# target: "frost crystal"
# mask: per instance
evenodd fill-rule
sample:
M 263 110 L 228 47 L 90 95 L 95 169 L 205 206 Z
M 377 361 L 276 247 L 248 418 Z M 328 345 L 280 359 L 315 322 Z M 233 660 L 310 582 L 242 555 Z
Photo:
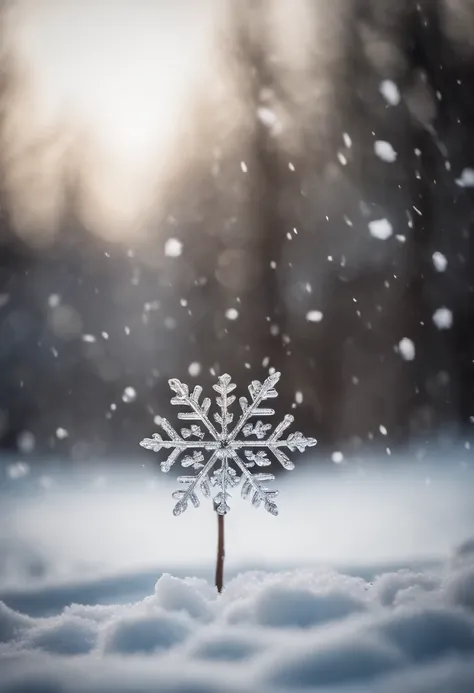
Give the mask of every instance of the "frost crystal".
M 256 380 L 249 385 L 250 401 L 246 396 L 239 399 L 241 414 L 234 427 L 230 429 L 234 416 L 230 409 L 236 398 L 232 393 L 236 387 L 228 374 L 221 375 L 213 388 L 217 392 L 216 403 L 220 410 L 212 415 L 219 428 L 214 426 L 209 415 L 212 399 L 206 398 L 200 403 L 202 388 L 197 385 L 190 394 L 188 386 L 177 379 L 169 379 L 169 385 L 175 395 L 171 401 L 172 405 L 185 406 L 190 410 L 178 413 L 179 419 L 193 423 L 177 432 L 166 419 L 160 418 L 160 424 L 168 439 L 156 433 L 140 442 L 141 447 L 157 452 L 163 449 L 172 450 L 167 459 L 161 462 L 161 471 L 168 472 L 183 452 L 187 452 L 181 459 L 181 466 L 196 471 L 194 475 L 179 476 L 177 481 L 186 488 L 174 492 L 173 497 L 177 502 L 173 511 L 176 516 L 185 511 L 190 501 L 195 508 L 200 505 L 198 492 L 207 497 L 213 497 L 217 512 L 224 516 L 230 509 L 228 502 L 231 495 L 230 491 L 242 482 L 241 494 L 244 499 L 250 498 L 254 507 L 259 507 L 262 503 L 269 514 L 278 515 L 278 508 L 274 501 L 279 491 L 267 488 L 266 483 L 275 479 L 272 473 L 252 472 L 254 468 L 267 467 L 271 465 L 270 453 L 287 470 L 294 470 L 294 464 L 282 449 L 304 451 L 318 442 L 313 438 L 307 438 L 300 432 L 294 432 L 283 440 L 282 434 L 294 422 L 294 417 L 288 414 L 272 431 L 272 424 L 266 423 L 260 418 L 274 415 L 274 409 L 260 406 L 264 401 L 278 396 L 275 386 L 280 378 L 280 373 L 275 372 L 262 383 Z

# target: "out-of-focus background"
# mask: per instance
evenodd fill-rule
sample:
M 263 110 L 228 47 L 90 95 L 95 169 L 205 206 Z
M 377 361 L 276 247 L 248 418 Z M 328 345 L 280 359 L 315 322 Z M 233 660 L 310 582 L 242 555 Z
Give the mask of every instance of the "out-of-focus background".
M 474 9 L 470 0 L 333 0 L 277 0 L 233 3 L 222 0 L 115 0 L 7 0 L 1 3 L 0 42 L 0 446 L 15 463 L 55 455 L 69 465 L 99 458 L 117 461 L 153 430 L 156 414 L 169 414 L 167 379 L 174 376 L 209 387 L 219 373 L 230 372 L 240 388 L 274 368 L 282 371 L 280 410 L 295 409 L 302 429 L 316 436 L 322 448 L 354 455 L 407 443 L 470 438 L 474 412 L 473 265 L 472 245 L 474 177 Z

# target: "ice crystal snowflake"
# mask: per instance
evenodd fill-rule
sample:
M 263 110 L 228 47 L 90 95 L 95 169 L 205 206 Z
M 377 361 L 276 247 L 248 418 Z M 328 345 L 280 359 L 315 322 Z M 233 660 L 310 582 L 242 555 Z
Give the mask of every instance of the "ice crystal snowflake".
M 202 387 L 196 386 L 190 395 L 188 386 L 177 379 L 169 379 L 169 385 L 175 395 L 171 400 L 171 404 L 189 407 L 190 411 L 177 413 L 180 420 L 201 422 L 177 431 L 162 417 L 159 424 L 170 439 L 164 439 L 157 433 L 141 441 L 140 446 L 155 452 L 165 449 L 172 449 L 167 459 L 161 462 L 161 471 L 168 472 L 184 451 L 193 451 L 181 459 L 182 467 L 196 470 L 195 476 L 179 476 L 177 481 L 187 488 L 173 492 L 173 497 L 177 502 L 173 511 L 176 516 L 185 511 L 189 501 L 197 508 L 200 504 L 197 492 L 201 491 L 205 497 L 212 497 L 211 487 L 217 490 L 214 500 L 217 512 L 224 516 L 229 510 L 230 490 L 242 483 L 241 495 L 246 500 L 251 494 L 253 506 L 258 507 L 263 503 L 266 510 L 273 515 L 279 514 L 275 500 L 278 490 L 269 490 L 265 484 L 276 479 L 272 473 L 254 473 L 251 469 L 271 466 L 271 460 L 267 454 L 268 450 L 286 470 L 294 470 L 294 464 L 282 449 L 303 451 L 318 442 L 313 438 L 307 438 L 300 432 L 295 432 L 282 440 L 282 434 L 294 421 L 293 415 L 286 415 L 272 432 L 272 425 L 261 420 L 249 421 L 255 417 L 267 417 L 275 414 L 273 409 L 259 406 L 264 401 L 278 396 L 275 386 L 280 378 L 280 373 L 275 372 L 262 383 L 256 380 L 249 385 L 250 401 L 245 396 L 239 399 L 241 414 L 234 428 L 229 430 L 235 416 L 229 411 L 236 398 L 232 393 L 236 387 L 228 374 L 221 375 L 213 388 L 217 392 L 216 403 L 220 410 L 212 415 L 220 430 L 216 429 L 209 416 L 211 399 L 206 397 L 200 405 Z M 203 451 L 211 453 L 207 462 Z M 238 438 L 240 432 L 244 438 Z

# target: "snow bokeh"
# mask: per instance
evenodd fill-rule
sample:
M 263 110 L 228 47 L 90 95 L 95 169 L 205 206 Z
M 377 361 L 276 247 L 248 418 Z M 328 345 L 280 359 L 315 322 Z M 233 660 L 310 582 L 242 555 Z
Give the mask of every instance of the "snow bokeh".
M 442 307 L 437 309 L 433 315 L 433 321 L 435 325 L 439 330 L 443 330 L 450 329 L 453 323 L 453 318 L 452 311 L 446 307 Z
M 393 106 L 399 105 L 401 98 L 400 92 L 398 86 L 391 80 L 383 80 L 380 85 L 379 89 L 381 94 L 386 101 L 388 105 Z
M 456 184 L 460 187 L 465 188 L 470 188 L 474 187 L 474 168 L 464 168 L 461 173 L 460 177 L 456 180 Z
M 398 347 L 401 355 L 404 360 L 409 361 L 414 360 L 416 353 L 414 342 L 410 338 L 404 337 L 399 343 Z
M 178 257 L 182 254 L 183 244 L 182 242 L 175 238 L 169 238 L 165 243 L 164 252 L 165 250 L 165 256 L 170 257 Z
M 227 319 L 232 321 L 237 320 L 238 316 L 239 318 L 239 313 L 237 309 L 233 308 L 228 308 L 225 314 Z
M 390 222 L 385 218 L 379 219 L 369 222 L 369 229 L 371 236 L 377 239 L 382 240 L 386 240 L 392 236 L 393 232 L 393 228 Z
M 312 310 L 307 313 L 306 317 L 307 321 L 312 322 L 321 322 L 323 318 L 323 314 L 321 311 L 317 310 Z
M 438 272 L 443 272 L 447 270 L 448 262 L 446 256 L 437 250 L 432 256 L 433 264 L 435 268 Z
M 387 163 L 394 163 L 397 158 L 397 154 L 390 142 L 379 140 L 377 140 L 374 145 L 374 149 L 376 156 Z

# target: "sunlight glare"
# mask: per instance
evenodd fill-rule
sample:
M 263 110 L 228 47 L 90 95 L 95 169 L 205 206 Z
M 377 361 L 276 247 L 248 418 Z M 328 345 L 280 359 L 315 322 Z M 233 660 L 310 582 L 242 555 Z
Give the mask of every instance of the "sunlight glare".
M 18 0 L 15 15 L 15 53 L 25 68 L 36 106 L 29 114 L 31 132 L 67 131 L 75 143 L 74 154 L 79 160 L 83 211 L 90 224 L 102 226 L 100 233 L 107 233 L 107 226 L 124 230 L 137 222 L 143 212 L 153 206 L 156 192 L 170 175 L 170 169 L 179 164 L 176 159 L 187 155 L 178 144 L 192 125 L 195 96 L 212 69 L 212 39 L 217 15 L 216 0 L 166 2 L 162 0 L 133 0 L 82 2 L 74 0 Z

